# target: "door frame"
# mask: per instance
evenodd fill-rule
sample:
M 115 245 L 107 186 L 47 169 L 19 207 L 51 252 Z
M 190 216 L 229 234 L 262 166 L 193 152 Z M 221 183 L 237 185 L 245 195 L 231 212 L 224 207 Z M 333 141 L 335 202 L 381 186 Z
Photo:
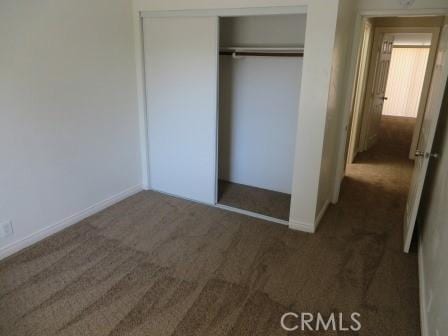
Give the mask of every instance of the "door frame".
M 371 119 L 371 107 L 373 103 L 372 91 L 374 90 L 375 82 L 378 74 L 377 71 L 379 62 L 380 48 L 383 42 L 383 36 L 391 32 L 377 27 L 373 27 L 373 38 L 371 52 L 369 59 L 367 79 L 365 83 L 366 89 L 363 102 L 358 112 L 360 115 L 359 122 L 361 123 L 360 128 L 360 132 L 357 149 L 360 152 L 366 150 L 369 145 L 369 134 Z M 353 126 L 358 127 L 358 124 Z M 387 84 L 387 77 L 386 79 L 386 86 Z
M 360 50 L 362 46 L 364 25 L 365 21 L 370 19 L 377 18 L 404 17 L 411 16 L 411 17 L 434 16 L 444 16 L 448 15 L 448 9 L 411 9 L 364 10 L 358 11 L 355 22 L 352 53 L 349 62 L 350 63 L 347 87 L 345 97 L 344 110 L 342 111 L 341 122 L 339 132 L 339 140 L 337 148 L 337 159 L 336 163 L 332 199 L 332 203 L 338 203 L 342 181 L 345 175 L 346 163 L 346 152 L 349 142 L 351 130 L 349 126 L 354 127 L 349 123 L 351 122 L 353 102 L 357 88 L 356 85 L 356 78 L 358 70 L 358 66 L 360 59 Z
M 374 30 L 373 24 L 369 20 L 365 19 L 363 21 L 363 33 L 361 37 L 362 41 L 358 52 L 356 68 L 356 75 L 354 85 L 352 101 L 350 108 L 350 113 L 348 129 L 348 140 L 346 146 L 346 155 L 343 162 L 352 163 L 359 151 L 359 143 L 362 121 L 362 114 L 367 86 L 369 67 L 373 44 Z

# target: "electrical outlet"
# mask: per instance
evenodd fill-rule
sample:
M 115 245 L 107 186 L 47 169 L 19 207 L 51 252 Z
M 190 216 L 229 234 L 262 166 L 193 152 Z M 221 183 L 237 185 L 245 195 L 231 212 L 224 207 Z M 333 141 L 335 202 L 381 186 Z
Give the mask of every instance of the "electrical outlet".
M 400 0 L 400 3 L 402 7 L 411 7 L 415 2 L 415 0 Z
M 0 224 L 0 238 L 4 238 L 9 236 L 13 234 L 13 230 L 12 221 L 10 220 L 11 221 L 4 222 Z

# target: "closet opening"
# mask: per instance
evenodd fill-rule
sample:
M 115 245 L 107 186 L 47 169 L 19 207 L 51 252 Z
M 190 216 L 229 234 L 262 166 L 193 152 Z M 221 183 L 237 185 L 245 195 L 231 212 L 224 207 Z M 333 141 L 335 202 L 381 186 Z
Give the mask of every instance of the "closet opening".
M 304 50 L 306 14 L 247 16 L 220 18 L 219 58 L 218 145 L 217 186 L 216 202 L 219 207 L 286 224 L 289 220 L 290 207 L 300 88 Z

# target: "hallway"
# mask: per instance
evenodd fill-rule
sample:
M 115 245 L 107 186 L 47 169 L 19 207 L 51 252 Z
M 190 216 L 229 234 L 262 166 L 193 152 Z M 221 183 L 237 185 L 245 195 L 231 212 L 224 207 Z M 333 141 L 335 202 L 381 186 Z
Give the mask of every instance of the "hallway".
M 414 162 L 408 158 L 413 129 L 415 122 L 415 118 L 408 118 L 383 116 L 380 127 L 380 133 L 378 141 L 369 151 L 358 153 L 355 162 L 347 166 L 346 177 L 343 183 L 339 207 L 347 202 L 353 205 L 353 209 L 358 209 L 362 212 L 368 212 L 370 216 L 375 216 L 375 230 L 379 229 L 378 225 L 384 225 L 384 230 L 400 229 L 403 217 Z M 399 227 L 390 224 L 395 223 L 395 219 L 400 221 Z M 397 244 L 401 246 L 401 239 Z
M 342 210 L 350 207 L 350 219 L 365 229 L 369 228 L 377 234 L 384 233 L 386 239 L 393 243 L 394 247 L 400 250 L 402 246 L 402 225 L 409 186 L 413 168 L 413 161 L 408 158 L 415 119 L 398 117 L 383 116 L 381 122 L 378 142 L 369 150 L 358 154 L 354 163 L 347 166 L 346 175 L 341 190 L 340 202 L 334 208 Z
M 362 291 L 364 313 L 372 327 L 376 324 L 376 332 L 367 335 L 420 335 L 419 317 L 418 276 L 417 254 L 413 250 L 408 254 L 402 253 L 402 227 L 407 196 L 414 162 L 408 158 L 415 118 L 408 118 L 383 116 L 381 121 L 379 141 L 369 150 L 358 154 L 354 163 L 348 166 L 342 186 L 340 199 L 337 205 L 331 206 L 321 222 L 318 234 L 332 236 L 347 243 L 348 254 L 347 270 L 350 275 L 352 266 L 355 280 L 359 276 L 358 272 L 362 269 Z
M 417 255 L 401 252 L 401 224 L 411 167 L 405 146 L 410 138 L 411 123 L 385 119 L 382 126 L 383 139 L 370 151 L 359 155 L 357 162 L 349 167 L 339 203 L 329 209 L 315 235 L 290 230 L 283 226 L 149 191 L 137 194 L 5 260 L 0 263 L 0 333 L 6 335 L 183 335 L 230 335 L 286 335 L 279 323 L 282 314 L 289 311 L 319 313 L 327 316 L 332 312 L 344 312 L 344 322 L 348 325 L 351 312 L 361 312 L 362 331 L 341 334 L 372 336 L 420 336 L 418 296 Z M 334 331 L 318 331 L 309 335 L 337 335 Z

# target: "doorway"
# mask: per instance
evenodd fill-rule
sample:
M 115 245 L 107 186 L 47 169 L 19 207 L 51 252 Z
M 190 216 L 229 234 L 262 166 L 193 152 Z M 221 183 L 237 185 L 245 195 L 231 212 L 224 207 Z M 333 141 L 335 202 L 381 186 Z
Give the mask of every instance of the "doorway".
M 372 19 L 367 22 L 363 44 L 364 52 L 357 85 L 356 104 L 353 109 L 352 129 L 348 148 L 347 163 L 353 163 L 358 153 L 366 151 L 372 147 L 378 140 L 381 120 L 390 117 L 412 118 L 408 122 L 414 122 L 411 142 L 408 149 L 410 159 L 414 159 L 427 100 L 439 37 L 440 27 L 389 27 L 375 26 L 383 22 Z

